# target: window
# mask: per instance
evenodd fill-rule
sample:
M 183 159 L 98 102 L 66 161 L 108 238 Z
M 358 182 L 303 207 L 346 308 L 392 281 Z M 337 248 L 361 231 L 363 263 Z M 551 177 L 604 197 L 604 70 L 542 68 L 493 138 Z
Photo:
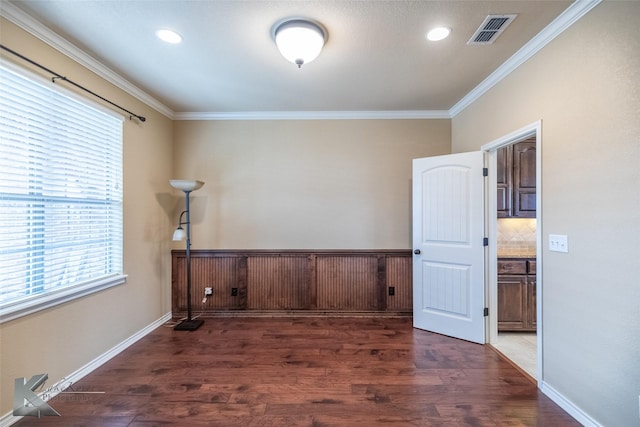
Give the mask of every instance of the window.
M 122 263 L 122 117 L 78 97 L 49 81 L 32 76 L 6 63 L 0 63 L 0 323 L 62 302 L 124 282 Z

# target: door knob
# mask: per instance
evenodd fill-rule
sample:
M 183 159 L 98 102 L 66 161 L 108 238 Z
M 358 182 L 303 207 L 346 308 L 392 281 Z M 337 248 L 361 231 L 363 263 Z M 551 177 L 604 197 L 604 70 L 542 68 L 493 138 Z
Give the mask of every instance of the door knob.
M 415 249 L 414 252 L 414 254 L 418 255 L 422 253 L 421 252 L 420 249 Z

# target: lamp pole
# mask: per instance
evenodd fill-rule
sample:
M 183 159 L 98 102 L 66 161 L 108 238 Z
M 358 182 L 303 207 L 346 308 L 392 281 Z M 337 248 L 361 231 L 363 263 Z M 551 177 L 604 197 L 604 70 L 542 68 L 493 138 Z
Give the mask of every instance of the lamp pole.
M 185 194 L 185 208 L 186 220 L 183 224 L 180 218 L 177 232 L 182 224 L 186 225 L 186 261 L 187 313 L 187 318 L 175 326 L 173 330 L 183 330 L 192 331 L 198 329 L 205 321 L 201 319 L 193 319 L 192 308 L 191 260 L 191 232 L 190 209 L 190 193 L 195 190 L 199 189 L 204 183 L 201 181 L 171 180 L 170 183 L 174 188 L 182 190 Z M 174 239 L 181 239 L 180 235 L 174 233 Z
M 185 191 L 186 205 L 186 256 L 187 290 L 187 322 L 193 322 L 192 318 L 191 285 L 191 261 L 190 252 L 191 242 L 190 219 L 190 209 L 189 205 L 190 193 L 192 191 Z

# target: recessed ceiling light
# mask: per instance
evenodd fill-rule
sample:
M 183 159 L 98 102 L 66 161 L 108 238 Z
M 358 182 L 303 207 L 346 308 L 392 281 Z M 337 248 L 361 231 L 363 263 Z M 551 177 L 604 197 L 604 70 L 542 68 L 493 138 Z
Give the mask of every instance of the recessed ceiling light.
M 157 31 L 156 32 L 157 37 L 164 41 L 168 43 L 174 44 L 178 44 L 182 41 L 182 37 L 177 33 L 171 30 L 165 29 L 161 29 Z
M 450 34 L 451 30 L 450 28 L 444 27 L 438 27 L 431 30 L 427 33 L 426 38 L 431 41 L 439 41 L 445 39 Z

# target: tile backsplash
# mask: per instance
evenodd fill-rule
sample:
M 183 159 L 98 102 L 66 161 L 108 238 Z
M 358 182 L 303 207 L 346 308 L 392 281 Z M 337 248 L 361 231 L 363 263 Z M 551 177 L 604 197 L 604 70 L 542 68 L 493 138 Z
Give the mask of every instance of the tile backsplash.
M 497 220 L 498 256 L 536 256 L 536 218 L 501 218 Z

